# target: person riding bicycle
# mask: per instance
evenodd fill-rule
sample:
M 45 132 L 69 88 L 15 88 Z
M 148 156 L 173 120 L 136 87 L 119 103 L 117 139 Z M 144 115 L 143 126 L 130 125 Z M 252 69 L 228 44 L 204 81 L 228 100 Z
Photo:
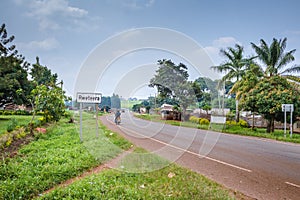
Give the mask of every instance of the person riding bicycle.
M 121 114 L 119 110 L 117 110 L 117 112 L 115 114 L 115 123 L 118 124 L 120 123 L 121 119 L 121 117 L 120 119 Z

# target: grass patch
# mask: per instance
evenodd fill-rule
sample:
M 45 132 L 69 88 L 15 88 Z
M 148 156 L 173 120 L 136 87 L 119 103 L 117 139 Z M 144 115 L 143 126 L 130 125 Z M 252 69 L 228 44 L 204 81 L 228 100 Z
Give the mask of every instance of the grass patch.
M 30 121 L 32 117 L 33 116 L 17 115 L 0 115 L 0 136 L 6 132 L 8 127 L 11 123 L 14 118 L 17 123 L 16 125 L 19 126 L 27 126 Z
M 143 101 L 137 100 L 121 100 L 121 108 L 123 108 L 132 109 L 133 105 L 138 104 L 139 104 Z
M 213 199 L 233 199 L 227 190 L 226 190 L 219 185 L 196 173 L 173 164 L 169 164 L 168 166 L 154 171 L 143 173 L 130 173 L 117 170 L 106 170 L 98 174 L 89 176 L 70 185 L 64 188 L 59 188 L 44 196 L 40 199 L 148 199 Z M 124 163 L 129 163 L 124 167 L 133 166 L 137 166 L 141 167 L 141 162 L 134 154 L 126 157 Z M 148 154 L 151 159 L 158 163 L 166 164 L 166 161 L 152 154 Z M 138 149 L 134 152 L 138 154 L 146 153 L 144 150 Z
M 293 135 L 291 139 L 288 133 L 287 134 L 285 138 L 284 136 L 284 131 L 282 130 L 276 130 L 272 133 L 266 133 L 266 129 L 262 128 L 257 128 L 253 130 L 250 128 L 241 127 L 236 125 L 230 125 L 232 126 L 227 126 L 224 132 L 232 134 L 236 134 L 241 135 L 258 137 L 263 138 L 273 139 L 275 140 L 287 142 L 300 143 L 300 134 L 293 134 Z
M 28 199 L 33 197 L 52 187 L 61 182 L 73 177 L 77 176 L 87 170 L 100 164 L 106 160 L 115 156 L 119 153 L 121 148 L 128 148 L 131 144 L 124 139 L 117 136 L 108 138 L 104 134 L 106 130 L 101 127 L 98 129 L 103 131 L 97 136 L 97 141 L 87 140 L 82 143 L 79 138 L 79 127 L 73 124 L 67 123 L 68 119 L 64 119 L 59 122 L 47 128 L 47 134 L 42 134 L 34 141 L 20 149 L 17 156 L 0 161 L 0 199 Z M 84 113 L 83 118 L 83 126 L 87 127 L 95 122 L 92 115 Z M 89 146 L 90 150 L 86 147 L 89 145 L 95 145 L 104 140 L 108 143 L 96 146 Z M 110 149 L 116 149 L 117 144 L 121 144 L 117 152 Z M 91 129 L 86 128 L 83 132 L 86 135 Z M 93 154 L 92 149 L 97 149 L 97 154 Z M 104 154 L 98 154 L 101 150 Z

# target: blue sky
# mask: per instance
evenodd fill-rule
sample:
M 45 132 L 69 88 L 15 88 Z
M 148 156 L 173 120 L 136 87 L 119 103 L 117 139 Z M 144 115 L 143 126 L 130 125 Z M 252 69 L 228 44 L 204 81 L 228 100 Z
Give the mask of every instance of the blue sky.
M 157 27 L 171 29 L 184 34 L 194 40 L 205 49 L 215 65 L 219 64 L 224 60 L 219 54 L 220 48 L 224 48 L 238 43 L 244 46 L 246 56 L 254 53 L 250 45 L 250 41 L 258 45 L 261 38 L 270 43 L 273 38 L 288 38 L 288 45 L 286 50 L 297 49 L 295 54 L 296 60 L 293 64 L 300 63 L 300 14 L 299 10 L 300 4 L 298 0 L 273 1 L 261 0 L 248 1 L 244 0 L 75 0 L 50 0 L 46 1 L 36 0 L 3 0 L 0 4 L 0 22 L 6 24 L 9 34 L 15 35 L 15 43 L 19 51 L 30 63 L 35 63 L 35 57 L 39 55 L 41 64 L 45 65 L 53 71 L 59 74 L 60 79 L 64 79 L 64 88 L 69 94 L 73 94 L 77 76 L 83 64 L 93 50 L 107 39 L 119 33 L 137 28 L 150 27 Z M 102 80 L 98 80 L 97 90 L 105 95 L 111 95 L 115 90 L 116 85 L 125 73 L 138 65 L 155 64 L 158 59 L 169 58 L 177 62 L 186 62 L 178 57 L 167 52 L 153 51 L 142 51 L 128 57 L 124 56 L 117 61 Z M 150 94 L 154 95 L 154 90 L 143 91 L 129 93 L 133 96 L 141 97 Z M 190 72 L 193 78 L 197 76 Z

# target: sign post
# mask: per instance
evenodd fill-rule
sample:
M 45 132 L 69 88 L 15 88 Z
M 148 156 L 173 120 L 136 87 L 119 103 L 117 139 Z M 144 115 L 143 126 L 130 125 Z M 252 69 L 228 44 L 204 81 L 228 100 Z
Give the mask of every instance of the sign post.
M 290 112 L 290 138 L 292 138 L 293 131 L 292 128 L 294 127 L 292 127 L 293 125 L 292 120 L 292 116 L 294 109 L 294 108 L 293 104 L 282 104 L 282 112 L 284 112 L 284 137 L 286 137 L 286 112 Z
M 80 138 L 81 142 L 83 141 L 82 136 L 82 103 L 95 103 L 97 105 L 96 108 L 96 136 L 98 136 L 98 103 L 101 103 L 101 97 L 102 97 L 101 93 L 84 93 L 78 92 L 76 96 L 77 102 L 80 103 Z

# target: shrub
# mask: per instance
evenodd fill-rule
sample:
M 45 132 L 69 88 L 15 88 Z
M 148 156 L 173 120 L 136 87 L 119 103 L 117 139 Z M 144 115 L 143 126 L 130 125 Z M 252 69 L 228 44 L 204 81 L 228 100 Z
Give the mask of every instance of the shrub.
M 10 146 L 12 142 L 12 138 L 10 136 L 6 142 L 5 141 L 5 146 L 8 147 Z
M 18 125 L 18 121 L 14 118 L 12 118 L 7 126 L 7 131 L 10 132 L 14 130 L 17 126 Z
M 240 119 L 238 123 L 239 126 L 244 127 L 248 127 L 248 123 L 244 120 Z
M 236 121 L 232 120 L 228 120 L 230 121 L 226 121 L 226 125 L 237 125 Z
M 199 124 L 200 122 L 200 118 L 199 118 L 195 116 L 190 116 L 189 121 L 193 122 L 194 123 Z
M 12 115 L 12 111 L 5 111 L 4 110 L 3 115 Z
M 23 110 L 18 110 L 13 113 L 16 115 L 30 115 L 31 113 L 29 111 Z
M 208 119 L 202 118 L 201 118 L 199 123 L 201 124 L 199 125 L 209 125 L 209 123 L 210 123 Z

